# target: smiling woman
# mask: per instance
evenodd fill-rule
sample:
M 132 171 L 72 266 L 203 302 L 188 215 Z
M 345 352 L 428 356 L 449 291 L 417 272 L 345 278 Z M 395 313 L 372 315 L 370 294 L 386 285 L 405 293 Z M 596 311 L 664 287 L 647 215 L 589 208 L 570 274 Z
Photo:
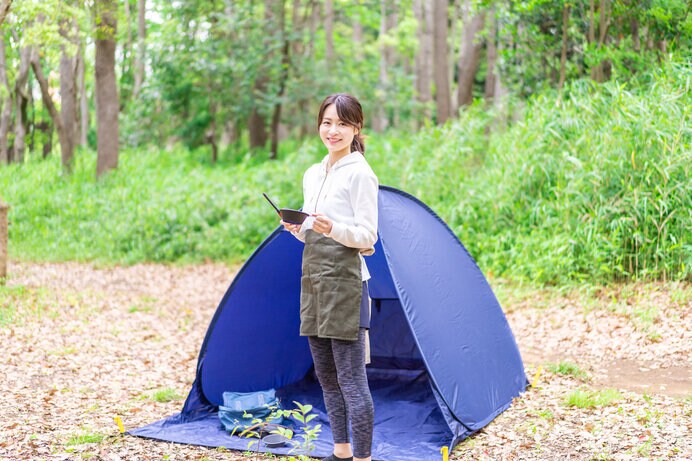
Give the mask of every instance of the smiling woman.
M 357 151 L 364 155 L 365 147 L 361 133 L 364 120 L 361 104 L 350 95 L 342 94 L 337 94 L 327 97 L 322 103 L 318 117 L 318 122 L 320 137 L 330 153 L 330 165 L 351 152 Z
M 300 226 L 281 221 L 284 227 L 305 243 L 302 264 L 300 315 L 300 335 L 308 337 L 316 374 L 321 386 L 334 440 L 334 452 L 326 461 L 355 460 L 369 461 L 371 457 L 374 411 L 365 371 L 365 366 L 370 320 L 370 303 L 366 282 L 370 277 L 363 255 L 372 255 L 377 237 L 377 213 L 378 180 L 364 157 L 365 148 L 361 132 L 364 122 L 362 107 L 355 97 L 342 93 L 329 96 L 322 102 L 317 120 L 320 138 L 329 152 L 321 162 L 307 169 L 303 180 L 304 210 L 313 214 Z M 353 447 L 349 431 L 349 425 L 352 431 Z

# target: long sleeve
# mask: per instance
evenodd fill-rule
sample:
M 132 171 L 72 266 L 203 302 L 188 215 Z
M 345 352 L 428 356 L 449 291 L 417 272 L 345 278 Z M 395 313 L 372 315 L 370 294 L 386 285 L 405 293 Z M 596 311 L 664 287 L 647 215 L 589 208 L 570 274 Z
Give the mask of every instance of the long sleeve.
M 372 254 L 374 245 L 377 240 L 378 212 L 377 202 L 378 194 L 378 181 L 376 176 L 365 171 L 360 171 L 352 176 L 350 187 L 350 202 L 353 213 L 352 223 L 333 221 L 333 226 L 331 231 L 327 236 L 344 245 L 349 247 L 362 249 L 364 255 Z

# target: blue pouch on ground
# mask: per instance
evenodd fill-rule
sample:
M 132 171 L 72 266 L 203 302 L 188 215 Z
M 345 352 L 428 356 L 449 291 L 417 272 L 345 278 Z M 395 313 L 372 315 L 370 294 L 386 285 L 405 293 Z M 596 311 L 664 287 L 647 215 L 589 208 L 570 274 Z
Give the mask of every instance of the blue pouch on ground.
M 267 390 L 243 393 L 239 392 L 223 392 L 223 405 L 219 405 L 218 416 L 226 431 L 236 435 L 253 426 L 259 423 L 279 424 L 283 424 L 283 417 L 270 418 L 272 412 L 281 409 L 280 402 L 275 393 L 275 389 L 272 388 Z

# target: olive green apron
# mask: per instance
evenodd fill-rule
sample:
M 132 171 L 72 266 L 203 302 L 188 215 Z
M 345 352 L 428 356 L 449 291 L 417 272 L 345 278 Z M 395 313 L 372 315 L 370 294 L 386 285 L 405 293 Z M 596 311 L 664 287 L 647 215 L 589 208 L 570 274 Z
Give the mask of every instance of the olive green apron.
M 300 332 L 301 336 L 308 336 L 355 341 L 358 337 L 361 299 L 363 290 L 359 249 L 347 247 L 322 234 L 307 230 L 302 265 L 300 316 L 301 321 Z

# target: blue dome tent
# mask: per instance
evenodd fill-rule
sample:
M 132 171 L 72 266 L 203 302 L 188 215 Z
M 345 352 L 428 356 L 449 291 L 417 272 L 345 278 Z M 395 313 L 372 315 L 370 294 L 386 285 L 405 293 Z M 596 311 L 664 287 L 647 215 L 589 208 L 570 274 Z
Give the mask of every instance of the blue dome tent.
M 509 406 L 528 384 L 519 351 L 503 312 L 483 274 L 456 236 L 438 216 L 415 197 L 393 188 L 382 186 L 379 193 L 379 238 L 374 256 L 365 258 L 372 276 L 368 286 L 373 305 L 370 339 L 372 361 L 368 366 L 368 377 L 376 412 L 372 459 L 389 461 L 440 460 L 440 447 L 451 447 L 486 425 Z M 221 425 L 216 413 L 224 391 L 248 392 L 274 388 L 286 408 L 294 401 L 313 405 L 322 429 L 311 456 L 328 456 L 331 452 L 331 435 L 319 385 L 315 380 L 307 339 L 299 336 L 299 309 L 302 243 L 279 227 L 260 245 L 236 276 L 217 309 L 201 348 L 194 383 L 181 413 L 129 432 L 134 435 L 174 442 L 246 450 L 249 440 L 230 436 Z M 287 454 L 289 447 L 262 450 Z

